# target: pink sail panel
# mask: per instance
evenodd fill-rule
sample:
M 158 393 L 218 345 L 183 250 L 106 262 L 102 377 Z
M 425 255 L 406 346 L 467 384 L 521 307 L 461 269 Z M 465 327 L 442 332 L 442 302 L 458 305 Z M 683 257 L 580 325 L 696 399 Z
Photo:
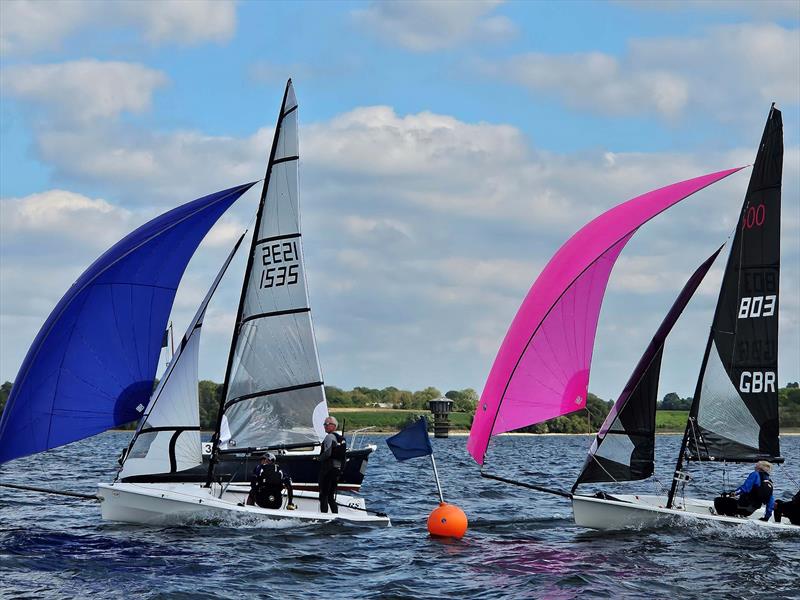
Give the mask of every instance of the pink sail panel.
M 741 167 L 702 176 L 652 191 L 621 204 L 600 215 L 577 232 L 558 250 L 531 287 L 507 333 L 492 367 L 476 411 L 467 446 L 468 451 L 479 464 L 483 463 L 490 436 L 534 424 L 583 408 L 585 404 L 597 322 L 607 281 L 616 258 L 638 227 L 679 201 L 741 169 Z
M 505 391 L 504 403 L 517 407 L 514 411 L 505 410 L 498 412 L 492 434 L 499 434 L 566 414 L 584 408 L 588 391 L 589 377 L 593 346 L 599 314 L 608 278 L 618 256 L 634 233 L 630 233 L 607 251 L 582 273 L 556 304 L 542 323 L 536 335 L 525 348 L 516 369 L 516 376 L 510 380 Z M 529 332 L 511 327 L 515 334 L 530 337 Z M 519 340 L 523 346 L 526 340 Z

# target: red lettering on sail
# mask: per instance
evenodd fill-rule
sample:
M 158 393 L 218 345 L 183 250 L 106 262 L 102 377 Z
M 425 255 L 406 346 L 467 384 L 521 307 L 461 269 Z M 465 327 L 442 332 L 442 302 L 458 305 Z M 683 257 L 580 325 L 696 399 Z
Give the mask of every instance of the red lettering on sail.
M 745 229 L 751 229 L 754 227 L 758 227 L 762 226 L 765 220 L 766 212 L 766 208 L 763 203 L 756 206 L 750 206 L 747 210 L 743 219 L 743 225 Z

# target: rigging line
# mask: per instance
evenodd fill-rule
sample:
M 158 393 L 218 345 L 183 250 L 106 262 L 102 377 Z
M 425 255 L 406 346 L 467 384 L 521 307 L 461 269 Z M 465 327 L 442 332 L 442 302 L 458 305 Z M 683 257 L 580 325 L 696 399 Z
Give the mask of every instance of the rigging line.
M 560 496 L 565 498 L 572 499 L 573 495 L 570 493 L 545 487 L 509 479 L 487 473 L 481 470 L 480 475 L 484 478 L 490 479 L 533 490 Z
M 662 484 L 659 478 L 652 474 L 651 481 L 654 485 L 654 489 L 658 495 L 663 495 L 667 490 L 666 486 Z
M 691 429 L 691 432 L 694 438 L 695 446 L 698 451 L 698 462 L 702 479 L 703 485 L 707 485 L 706 476 L 702 463 L 703 461 L 699 459 L 700 449 L 700 439 L 702 442 L 702 438 L 699 437 L 695 429 L 695 425 L 694 420 L 690 417 L 688 421 Z M 706 446 L 706 453 L 708 457 L 708 450 Z M 704 447 L 706 442 L 703 442 Z
M 796 488 L 800 486 L 800 485 L 797 480 L 794 479 L 791 475 L 788 468 L 784 468 L 784 466 L 782 463 L 778 463 L 778 465 L 781 469 L 782 473 Z
M 4 487 L 26 491 L 31 491 L 35 492 L 66 496 L 95 501 L 102 501 L 101 496 L 80 493 L 43 488 L 14 484 L 4 483 L 0 483 L 0 487 Z
M 591 457 L 600 467 L 611 479 L 614 483 L 620 483 L 620 481 L 615 478 L 614 477 L 609 471 L 604 468 L 601 462 L 597 458 L 595 453 Z M 598 443 L 598 447 L 599 449 L 599 445 Z

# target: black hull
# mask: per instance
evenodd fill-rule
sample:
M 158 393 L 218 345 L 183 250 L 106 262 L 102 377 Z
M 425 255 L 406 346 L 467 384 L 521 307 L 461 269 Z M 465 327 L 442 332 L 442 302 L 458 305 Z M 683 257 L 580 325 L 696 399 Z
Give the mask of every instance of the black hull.
M 317 490 L 320 464 L 316 455 L 296 455 L 288 454 L 278 456 L 277 461 L 281 469 L 291 477 L 295 489 Z M 224 482 L 249 482 L 252 473 L 259 461 L 259 457 L 244 457 L 233 455 L 222 455 L 215 470 L 216 478 Z M 339 489 L 358 491 L 365 476 L 369 457 L 373 450 L 371 447 L 347 452 L 347 458 L 339 485 Z M 204 464 L 185 471 L 173 473 L 140 475 L 124 478 L 123 482 L 140 482 L 144 483 L 169 482 L 205 482 L 208 474 L 208 457 L 204 455 Z

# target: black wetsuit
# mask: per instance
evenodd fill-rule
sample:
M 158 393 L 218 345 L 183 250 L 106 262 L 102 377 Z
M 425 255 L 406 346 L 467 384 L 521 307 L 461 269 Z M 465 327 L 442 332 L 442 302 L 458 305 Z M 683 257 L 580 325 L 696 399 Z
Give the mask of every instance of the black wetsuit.
M 339 478 L 341 474 L 344 461 L 336 456 L 338 453 L 335 448 L 344 440 L 337 433 L 328 433 L 323 440 L 320 458 L 319 489 L 320 509 L 322 513 L 327 513 L 329 508 L 332 513 L 338 513 L 338 507 L 336 501 L 336 495 Z
M 774 516 L 776 522 L 781 522 L 782 517 L 787 517 L 792 525 L 800 525 L 800 491 L 798 491 L 792 499 L 791 501 L 784 501 L 778 500 L 775 507 Z
M 273 462 L 272 464 L 258 464 L 254 470 L 251 482 L 251 491 L 246 504 L 251 505 L 255 504 L 262 508 L 275 509 L 280 508 L 282 504 L 282 493 L 285 487 L 287 493 L 288 503 L 293 504 L 293 492 L 290 478 L 283 473 Z

